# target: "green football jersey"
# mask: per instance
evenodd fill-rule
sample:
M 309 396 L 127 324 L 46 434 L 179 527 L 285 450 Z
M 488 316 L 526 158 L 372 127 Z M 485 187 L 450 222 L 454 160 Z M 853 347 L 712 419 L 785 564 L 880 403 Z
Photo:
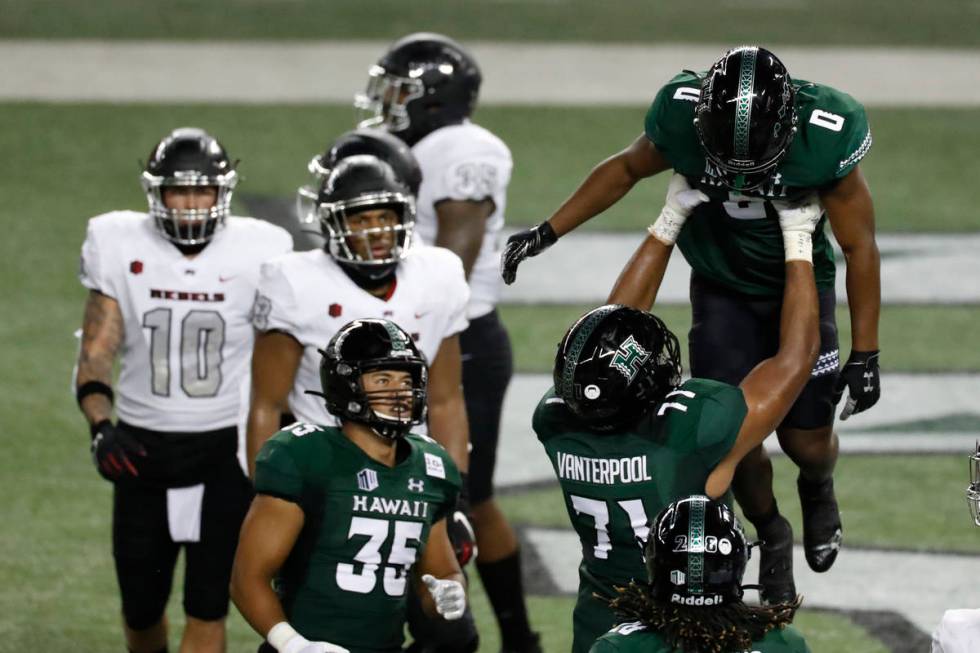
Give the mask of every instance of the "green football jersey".
M 650 630 L 641 622 L 632 622 L 619 625 L 597 640 L 590 650 L 590 653 L 683 653 L 675 649 L 669 647 L 660 635 Z M 733 651 L 725 653 L 809 653 L 810 650 L 802 635 L 792 625 L 769 631 L 762 639 L 752 643 L 752 648 L 745 651 Z
M 453 510 L 461 485 L 459 472 L 443 448 L 431 439 L 408 434 L 398 446 L 408 448 L 407 454 L 392 469 L 375 461 L 336 428 L 299 423 L 277 433 L 263 447 L 256 460 L 255 491 L 295 502 L 304 512 L 305 524 L 280 574 L 279 592 L 288 620 L 306 639 L 330 641 L 356 652 L 399 651 L 402 643 L 410 571 L 425 547 L 432 525 Z
M 568 514 L 582 544 L 579 598 L 574 615 L 576 651 L 587 651 L 592 642 L 615 623 L 611 610 L 591 594 L 615 596 L 614 586 L 624 586 L 632 579 L 646 579 L 646 571 L 639 542 L 647 539 L 649 521 L 673 500 L 692 494 L 702 494 L 709 473 L 732 447 L 748 409 L 739 388 L 712 380 L 690 379 L 668 395 L 662 404 L 628 431 L 602 434 L 587 430 L 551 388 L 535 410 L 533 426 L 550 459 L 562 489 Z
M 659 91 L 646 116 L 645 133 L 675 171 L 684 175 L 692 186 L 705 192 L 711 200 L 696 207 L 680 233 L 677 244 L 694 271 L 709 280 L 736 291 L 757 296 L 781 296 L 785 278 L 783 241 L 777 215 L 770 200 L 795 200 L 813 191 L 827 187 L 850 172 L 869 151 L 872 139 L 864 107 L 850 96 L 831 87 L 794 79 L 797 132 L 786 156 L 779 165 L 771 183 L 744 194 L 733 191 L 722 185 L 702 152 L 693 122 L 695 106 L 699 96 L 700 81 L 694 73 L 685 72 L 676 76 Z M 817 287 L 822 290 L 834 288 L 835 271 L 833 250 L 824 229 L 825 217 L 817 227 L 813 240 L 813 257 Z

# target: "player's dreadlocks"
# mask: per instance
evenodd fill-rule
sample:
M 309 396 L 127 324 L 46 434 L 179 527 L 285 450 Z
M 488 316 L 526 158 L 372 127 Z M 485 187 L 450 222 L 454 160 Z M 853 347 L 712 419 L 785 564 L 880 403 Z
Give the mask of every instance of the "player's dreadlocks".
M 771 630 L 784 627 L 791 622 L 801 602 L 799 595 L 793 602 L 766 606 L 750 606 L 739 600 L 716 606 L 704 607 L 677 605 L 654 599 L 648 584 L 631 581 L 628 587 L 617 587 L 618 596 L 612 599 L 602 597 L 623 621 L 641 621 L 653 631 L 661 635 L 670 647 L 688 653 L 721 653 L 751 649 L 752 642 L 760 640 Z

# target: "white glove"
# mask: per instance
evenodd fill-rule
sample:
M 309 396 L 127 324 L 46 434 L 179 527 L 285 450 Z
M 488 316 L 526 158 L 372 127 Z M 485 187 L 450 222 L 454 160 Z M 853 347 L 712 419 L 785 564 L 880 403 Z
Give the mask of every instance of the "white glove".
M 311 642 L 298 633 L 290 624 L 284 621 L 279 623 L 272 627 L 265 639 L 280 653 L 349 653 L 348 649 L 326 642 Z
M 812 262 L 812 235 L 823 213 L 823 209 L 816 192 L 804 198 L 799 202 L 791 204 L 784 201 L 772 201 L 773 206 L 777 211 L 784 242 L 785 260 L 803 260 Z
M 702 191 L 691 189 L 684 176 L 675 172 L 670 180 L 664 206 L 657 220 L 648 227 L 648 232 L 666 245 L 673 246 L 685 222 L 695 207 L 710 199 Z
M 437 612 L 447 620 L 457 620 L 463 615 L 466 605 L 465 591 L 461 583 L 454 580 L 447 580 L 437 579 L 428 573 L 421 577 L 434 600 Z

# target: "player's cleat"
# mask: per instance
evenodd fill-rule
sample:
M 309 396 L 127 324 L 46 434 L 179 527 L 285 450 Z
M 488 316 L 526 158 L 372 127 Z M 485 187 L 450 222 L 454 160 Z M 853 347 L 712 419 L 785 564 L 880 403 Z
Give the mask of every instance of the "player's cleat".
M 816 485 L 808 482 L 799 476 L 797 482 L 803 517 L 803 541 L 806 560 L 811 569 L 821 573 L 830 569 L 834 563 L 842 543 L 842 525 L 838 506 L 834 493 L 832 477 Z
M 522 644 L 518 646 L 502 647 L 501 653 L 542 653 L 543 650 L 540 643 L 540 636 L 537 632 L 532 632 L 529 638 Z
M 792 525 L 780 514 L 772 522 L 765 533 L 758 533 L 764 539 L 760 549 L 760 568 L 759 572 L 760 600 L 764 605 L 793 602 L 797 596 L 793 575 L 793 538 Z

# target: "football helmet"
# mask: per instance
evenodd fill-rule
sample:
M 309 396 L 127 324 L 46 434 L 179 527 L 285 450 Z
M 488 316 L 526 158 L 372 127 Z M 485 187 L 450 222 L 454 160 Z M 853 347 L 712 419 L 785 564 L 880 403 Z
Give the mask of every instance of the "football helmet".
M 574 414 L 596 430 L 609 430 L 630 424 L 644 415 L 673 388 L 681 383 L 681 367 L 678 341 L 661 320 L 654 315 L 621 305 L 605 305 L 592 310 L 578 319 L 567 332 L 558 347 L 553 374 L 555 390 Z
M 387 163 L 372 155 L 354 155 L 341 160 L 321 183 L 317 199 L 317 212 L 322 232 L 326 240 L 325 249 L 348 273 L 356 281 L 369 285 L 376 285 L 390 278 L 399 262 L 411 245 L 415 221 L 415 202 L 410 190 Z M 363 229 L 352 229 L 350 219 L 359 213 L 389 208 L 398 216 L 397 224 Z M 385 254 L 376 257 L 371 243 L 376 239 L 390 239 L 390 247 Z
M 455 41 L 445 36 L 433 33 L 413 33 L 395 42 L 370 70 L 366 92 L 355 96 L 354 107 L 364 118 L 358 122 L 358 127 L 383 127 L 410 145 L 414 145 L 427 134 L 443 126 L 460 123 L 471 114 L 475 106 L 482 78 L 481 72 L 474 58 Z
M 297 213 L 301 223 L 308 225 L 315 223 L 317 219 L 316 204 L 320 185 L 341 160 L 353 155 L 372 155 L 389 164 L 400 179 L 404 181 L 413 195 L 417 196 L 422 179 L 421 170 L 417 161 L 408 146 L 400 139 L 382 130 L 362 128 L 344 133 L 331 144 L 324 153 L 314 156 L 308 164 L 308 169 L 311 175 L 311 182 L 299 188 L 297 194 Z
M 693 495 L 671 503 L 654 519 L 644 550 L 644 556 L 654 598 L 665 603 L 695 606 L 715 606 L 741 599 L 743 592 L 741 583 L 750 555 L 750 548 L 741 525 L 733 511 L 723 502 L 710 500 L 707 496 Z
M 970 470 L 971 482 L 967 489 L 967 496 L 969 505 L 974 522 L 978 526 L 980 526 L 980 441 L 976 446 L 976 452 L 970 456 Z
M 745 191 L 760 187 L 770 179 L 789 149 L 796 131 L 797 115 L 794 107 L 795 93 L 790 76 L 781 61 L 770 51 L 756 46 L 742 46 L 729 51 L 710 68 L 701 83 L 700 96 L 696 106 L 694 122 L 697 135 L 707 160 L 723 183 L 734 190 Z
M 186 247 L 202 246 L 211 240 L 216 232 L 223 226 L 229 213 L 233 190 L 238 182 L 238 173 L 221 144 L 204 130 L 191 127 L 177 128 L 159 142 L 151 152 L 141 176 L 141 182 L 149 204 L 149 212 L 161 233 L 176 245 Z M 208 209 L 170 209 L 163 203 L 163 189 L 176 186 L 214 187 L 218 190 L 215 205 Z
M 409 335 L 393 322 L 382 319 L 359 319 L 349 323 L 340 329 L 321 353 L 320 373 L 322 392 L 306 391 L 324 398 L 327 410 L 336 417 L 365 424 L 384 437 L 393 438 L 406 434 L 412 426 L 422 423 L 425 418 L 428 371 L 425 358 Z M 396 370 L 408 372 L 412 379 L 410 409 L 389 414 L 371 407 L 380 401 L 398 406 L 405 390 L 399 389 L 365 392 L 362 382 L 362 375 L 369 371 Z

